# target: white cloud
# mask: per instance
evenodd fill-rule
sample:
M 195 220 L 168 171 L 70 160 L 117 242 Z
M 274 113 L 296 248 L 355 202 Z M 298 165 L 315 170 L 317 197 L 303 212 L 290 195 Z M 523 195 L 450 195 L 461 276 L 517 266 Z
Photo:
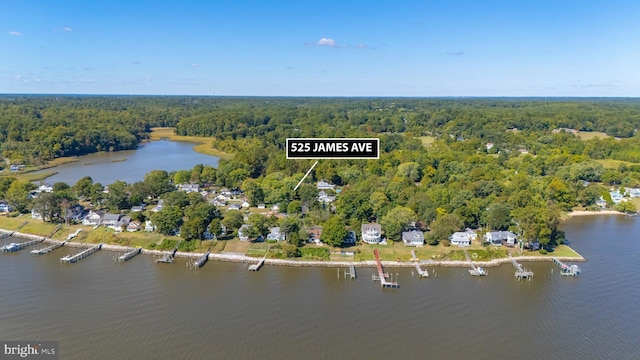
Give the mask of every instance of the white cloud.
M 15 31 L 11 31 L 7 33 L 10 35 L 15 36 L 20 36 L 23 34 L 20 32 Z
M 62 30 L 65 31 L 69 32 L 73 31 L 72 28 L 68 27 L 63 27 Z
M 322 46 L 328 46 L 335 47 L 336 45 L 336 43 L 334 39 L 330 38 L 321 38 L 317 43 L 317 45 Z
M 192 68 L 197 68 L 202 66 L 202 64 L 194 63 L 192 64 L 191 65 Z

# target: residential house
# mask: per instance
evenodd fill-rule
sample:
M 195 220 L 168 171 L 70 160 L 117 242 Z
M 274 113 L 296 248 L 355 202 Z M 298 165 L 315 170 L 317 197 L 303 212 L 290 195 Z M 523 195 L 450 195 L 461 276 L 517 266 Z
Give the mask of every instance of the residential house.
M 16 172 L 20 170 L 22 168 L 20 167 L 25 165 L 11 165 L 10 168 L 10 172 Z
M 141 223 L 137 221 L 132 221 L 127 225 L 126 230 L 128 232 L 135 232 L 140 230 L 141 228 Z
M 51 185 L 47 184 L 43 184 L 35 190 L 38 193 L 42 192 L 46 192 L 49 193 L 53 191 L 53 187 Z
M 114 226 L 108 226 L 118 232 L 123 230 L 124 228 L 125 230 L 131 221 L 131 219 L 130 217 L 125 215 L 126 216 L 121 216 Z
M 343 241 L 343 244 L 346 246 L 351 246 L 356 244 L 357 240 L 357 236 L 355 232 L 355 231 L 352 230 L 348 232 L 348 234 Z
M 470 228 L 466 228 L 465 232 L 468 234 L 469 238 L 471 241 L 475 241 L 477 237 L 478 236 L 476 232 L 475 232 L 471 229 Z
M 405 246 L 420 246 L 424 245 L 424 234 L 422 231 L 418 230 L 411 230 L 403 232 L 402 233 L 402 241 L 404 242 Z
M 118 224 L 122 216 L 123 215 L 119 214 L 105 213 L 103 216 L 100 224 L 115 229 L 116 225 Z
M 178 184 L 177 187 L 179 190 L 184 191 L 188 193 L 195 192 L 199 192 L 199 184 Z
M 85 210 L 83 206 L 78 204 L 67 209 L 67 218 L 72 221 L 74 221 L 81 222 L 85 215 Z
M 243 224 L 239 229 L 238 231 L 238 235 L 239 239 L 243 241 L 247 241 L 249 238 L 248 230 L 251 225 L 247 224 Z
M 610 195 L 613 203 L 616 204 L 621 203 L 619 202 L 623 201 L 623 195 L 618 191 L 610 191 Z
M 514 245 L 516 240 L 516 235 L 509 231 L 495 231 L 493 232 L 487 232 L 485 235 L 486 240 L 493 245 L 497 246 L 501 246 L 504 240 L 509 246 Z
M 132 207 L 130 210 L 130 212 L 140 212 L 144 211 L 146 205 L 144 204 L 141 205 L 133 206 Z
M 257 207 L 259 209 L 265 209 L 266 207 L 266 205 L 264 204 L 258 204 Z
M 83 218 L 82 223 L 83 225 L 92 226 L 96 226 L 101 224 L 101 221 L 104 215 L 104 212 L 97 210 L 96 211 L 90 210 L 88 214 Z
M 157 204 L 151 211 L 155 212 L 159 212 L 163 208 L 163 204 L 164 200 L 163 199 L 159 199 Z
M 12 211 L 12 207 L 7 203 L 9 202 L 4 201 L 0 201 L 0 213 L 7 213 Z
M 42 220 L 43 218 L 41 213 L 35 209 L 32 209 L 31 212 L 31 217 L 34 219 Z
M 287 238 L 284 232 L 282 232 L 280 227 L 272 227 L 271 229 L 270 227 L 270 232 L 267 236 L 267 240 L 272 241 L 283 241 Z
M 629 197 L 634 198 L 640 197 L 640 188 L 627 188 L 626 190 L 628 194 Z
M 228 208 L 228 210 L 241 210 L 241 205 L 236 203 L 235 204 L 231 204 Z
M 271 209 L 271 210 L 275 212 L 279 212 L 280 208 L 279 209 L 279 205 L 276 204 L 272 206 Z
M 336 186 L 323 180 L 319 180 L 316 185 L 317 189 L 322 190 L 334 190 Z
M 331 203 L 335 201 L 337 197 L 329 195 L 323 190 L 321 190 L 318 194 L 318 202 L 323 203 Z
M 466 230 L 465 232 L 455 232 L 449 237 L 451 244 L 460 247 L 467 247 L 471 245 L 471 239 L 468 232 L 467 234 Z
M 307 230 L 308 236 L 309 234 L 308 242 L 312 243 L 320 244 L 321 242 L 322 227 L 318 226 L 314 227 L 312 227 Z
M 487 152 L 489 150 L 492 148 L 493 148 L 494 144 L 490 142 L 489 142 L 485 144 Z
M 361 238 L 363 242 L 370 244 L 378 244 L 382 242 L 382 232 L 381 225 L 376 223 L 371 223 L 367 224 L 361 224 Z
M 602 208 L 606 208 L 607 204 L 607 202 L 602 198 L 604 197 L 600 197 L 595 203 L 598 207 Z
M 220 195 L 222 195 L 225 199 L 227 201 L 231 199 L 232 197 L 232 192 L 226 188 L 222 188 L 220 191 Z
M 249 208 L 250 207 L 250 203 L 248 201 L 244 200 L 243 201 L 241 204 L 241 207 L 245 208 Z
M 156 228 L 154 224 L 150 220 L 146 220 L 145 223 L 144 231 L 147 232 L 151 232 L 156 230 Z
M 221 195 L 217 195 L 211 202 L 213 205 L 219 207 L 226 206 L 226 199 Z

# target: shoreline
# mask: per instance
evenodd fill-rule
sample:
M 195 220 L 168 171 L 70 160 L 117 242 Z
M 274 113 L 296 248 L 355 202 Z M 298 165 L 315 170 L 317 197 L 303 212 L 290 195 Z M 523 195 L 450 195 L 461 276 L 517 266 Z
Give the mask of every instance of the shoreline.
M 374 260 L 354 261 L 329 261 L 307 260 L 273 259 L 266 258 L 263 263 L 267 265 L 297 267 L 348 267 L 352 265 L 361 268 L 374 268 L 378 265 Z M 383 266 L 397 268 L 414 267 L 416 263 L 421 266 L 466 268 L 470 266 L 468 261 L 461 260 L 422 260 L 417 262 L 411 261 L 406 262 L 398 261 L 381 261 Z M 219 254 L 209 254 L 208 259 L 217 261 L 243 263 L 250 264 L 259 262 L 261 258 L 252 257 L 242 254 L 223 253 Z M 42 236 L 0 229 L 1 235 L 8 234 L 12 237 L 34 240 L 40 240 L 44 243 L 59 244 L 63 242 Z M 511 263 L 510 258 L 500 258 L 487 261 L 471 261 L 474 265 L 482 267 L 495 267 Z M 545 256 L 519 256 L 512 259 L 521 262 L 551 262 L 553 257 Z M 115 252 L 127 252 L 133 247 L 109 244 L 102 244 L 102 249 Z M 170 254 L 170 250 L 152 250 L 143 248 L 140 253 L 155 256 Z M 184 258 L 198 258 L 205 253 L 177 252 L 174 256 Z M 85 248 L 96 244 L 81 243 L 70 241 L 66 241 L 64 247 Z M 586 262 L 585 258 L 578 254 L 581 257 L 554 257 L 562 261 L 573 262 Z
M 577 217 L 587 216 L 600 215 L 621 215 L 632 216 L 632 214 L 629 214 L 615 210 L 605 210 L 597 211 L 579 210 L 575 210 L 577 211 L 573 211 L 566 213 L 566 217 L 568 218 Z

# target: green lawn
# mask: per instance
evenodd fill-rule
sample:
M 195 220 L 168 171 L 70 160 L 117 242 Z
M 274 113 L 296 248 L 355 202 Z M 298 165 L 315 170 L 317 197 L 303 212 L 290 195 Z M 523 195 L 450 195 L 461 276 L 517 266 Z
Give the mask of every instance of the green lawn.
M 605 168 L 614 169 L 618 169 L 621 164 L 624 164 L 628 166 L 633 165 L 640 165 L 640 164 L 627 161 L 616 160 L 610 159 L 605 159 L 601 160 L 593 160 L 596 162 L 600 164 Z
M 576 135 L 582 140 L 591 140 L 595 138 L 599 138 L 602 139 L 610 137 L 610 136 L 603 132 L 597 132 L 593 131 L 595 132 L 580 132 Z
M 428 146 L 432 144 L 436 139 L 435 137 L 431 136 L 420 136 L 422 137 L 418 137 L 421 141 L 423 146 Z

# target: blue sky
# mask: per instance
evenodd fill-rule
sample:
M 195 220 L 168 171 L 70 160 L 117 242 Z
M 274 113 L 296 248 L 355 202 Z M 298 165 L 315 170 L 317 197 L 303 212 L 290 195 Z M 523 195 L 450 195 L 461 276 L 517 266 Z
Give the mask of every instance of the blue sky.
M 640 96 L 640 1 L 566 1 L 562 0 L 456 1 L 381 1 L 377 0 L 273 1 L 191 1 L 170 1 L 2 0 L 0 14 L 0 93 L 146 94 L 302 96 Z

